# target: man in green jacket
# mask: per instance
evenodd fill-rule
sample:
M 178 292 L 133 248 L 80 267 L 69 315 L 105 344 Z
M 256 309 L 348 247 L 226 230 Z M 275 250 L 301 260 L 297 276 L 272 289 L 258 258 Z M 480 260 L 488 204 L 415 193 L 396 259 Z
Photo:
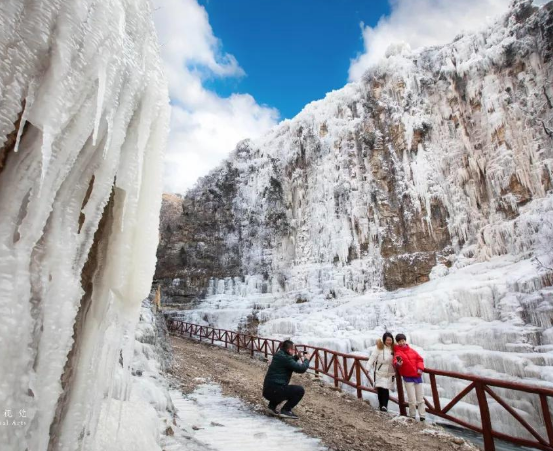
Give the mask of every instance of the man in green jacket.
M 269 410 L 274 414 L 284 418 L 295 419 L 299 418 L 291 410 L 300 402 L 304 395 L 305 391 L 303 387 L 298 385 L 289 385 L 290 380 L 293 372 L 302 373 L 306 372 L 309 367 L 310 353 L 297 354 L 293 341 L 287 340 L 282 343 L 281 348 L 274 356 L 265 377 L 263 388 L 263 397 L 269 400 Z M 284 401 L 287 401 L 279 413 L 277 409 L 278 404 Z

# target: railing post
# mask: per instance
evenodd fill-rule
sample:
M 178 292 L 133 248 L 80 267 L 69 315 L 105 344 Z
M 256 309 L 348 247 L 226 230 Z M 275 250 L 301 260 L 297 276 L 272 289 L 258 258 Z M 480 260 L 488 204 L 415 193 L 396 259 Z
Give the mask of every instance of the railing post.
M 544 422 L 546 429 L 550 446 L 553 446 L 553 427 L 551 415 L 548 404 L 547 396 L 544 394 L 540 394 L 540 401 L 542 409 L 543 414 Z
M 334 377 L 334 385 L 337 389 L 339 385 L 338 382 L 338 356 L 336 355 L 334 355 L 333 365 Z
M 320 357 L 318 351 L 314 351 L 315 353 L 315 376 L 318 377 L 319 377 L 319 373 L 318 369 L 319 367 L 319 363 Z
M 398 402 L 400 414 L 402 416 L 407 416 L 407 412 L 405 404 L 405 399 L 404 395 L 403 384 L 401 376 L 396 368 L 396 382 L 398 397 Z
M 355 367 L 356 377 L 356 382 L 357 396 L 359 399 L 363 399 L 362 398 L 361 381 L 361 363 L 356 357 L 355 361 L 356 369 Z
M 254 337 L 252 336 L 250 336 L 251 346 L 250 354 L 253 359 L 254 356 Z
M 343 377 L 345 380 L 349 380 L 348 375 L 347 359 L 344 355 L 343 358 Z
M 441 411 L 440 401 L 438 392 L 437 387 L 436 378 L 435 374 L 430 373 L 432 374 L 429 374 L 430 378 L 432 394 L 433 398 L 434 408 L 437 412 Z
M 240 350 L 240 334 L 238 333 L 236 333 L 236 337 L 237 351 L 239 354 Z
M 485 451 L 495 451 L 495 447 L 493 435 L 492 431 L 492 427 L 488 404 L 485 391 L 482 382 L 475 381 L 475 387 L 481 416 L 482 430 L 484 441 L 484 447 Z
M 211 342 L 212 346 L 214 344 L 215 334 L 215 330 L 213 327 L 212 331 L 212 335 Z
M 228 332 L 226 331 L 225 330 L 224 337 L 225 348 L 228 348 Z

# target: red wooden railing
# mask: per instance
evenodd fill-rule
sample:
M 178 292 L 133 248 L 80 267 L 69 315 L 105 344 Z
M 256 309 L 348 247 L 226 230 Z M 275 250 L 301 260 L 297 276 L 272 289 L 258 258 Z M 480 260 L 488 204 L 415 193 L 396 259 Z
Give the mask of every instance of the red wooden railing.
M 553 390 L 524 384 L 503 381 L 467 374 L 428 369 L 424 371 L 429 375 L 432 396 L 430 400 L 425 398 L 427 412 L 482 434 L 486 451 L 495 451 L 494 437 L 519 445 L 532 447 L 542 450 L 553 451 L 553 426 L 548 397 L 553 397 Z M 342 353 L 328 349 L 304 345 L 295 345 L 300 350 L 310 350 L 312 355 L 310 368 L 317 374 L 323 374 L 333 379 L 336 388 L 341 383 L 356 389 L 357 397 L 361 399 L 363 391 L 376 393 L 371 376 L 363 363 L 368 361 L 367 357 Z M 212 343 L 219 342 L 224 343 L 225 348 L 233 345 L 237 351 L 247 352 L 253 357 L 257 352 L 265 356 L 272 355 L 278 350 L 281 342 L 277 340 L 257 337 L 247 334 L 188 323 L 172 318 L 167 319 L 169 331 L 178 335 L 208 340 Z M 539 403 L 545 436 L 537 431 L 535 426 L 531 425 L 492 388 L 506 389 L 533 394 L 539 397 Z M 528 433 L 530 438 L 511 435 L 499 432 L 493 429 L 488 400 L 488 395 L 506 410 Z M 450 410 L 473 390 L 476 392 L 481 421 L 481 426 L 475 425 L 456 417 Z M 462 390 L 446 405 L 442 407 L 435 376 L 451 378 L 468 382 L 467 386 Z M 406 415 L 406 404 L 401 379 L 397 377 L 397 396 L 389 399 L 399 405 L 400 415 Z

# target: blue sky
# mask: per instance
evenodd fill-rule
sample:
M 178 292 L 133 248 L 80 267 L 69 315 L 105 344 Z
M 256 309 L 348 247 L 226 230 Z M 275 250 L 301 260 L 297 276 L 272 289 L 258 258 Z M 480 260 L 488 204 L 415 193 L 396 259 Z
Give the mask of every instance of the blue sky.
M 462 31 L 473 31 L 488 24 L 506 9 L 511 0 L 153 0 L 154 17 L 172 105 L 171 128 L 165 156 L 164 183 L 166 192 L 184 192 L 226 158 L 240 140 L 259 138 L 283 119 L 293 117 L 309 102 L 323 98 L 327 92 L 343 87 L 347 82 L 359 80 L 366 70 L 384 58 L 389 45 L 402 42 L 414 49 L 430 45 L 446 44 Z
M 351 59 L 364 51 L 364 45 L 360 22 L 374 27 L 381 16 L 389 14 L 390 8 L 387 0 L 231 0 L 201 0 L 200 4 L 205 7 L 214 33 L 222 43 L 224 51 L 233 54 L 247 75 L 240 77 L 210 79 L 205 85 L 222 96 L 227 96 L 235 92 L 247 92 L 254 96 L 257 102 L 275 107 L 280 111 L 281 118 L 292 118 L 308 103 L 324 97 L 327 92 L 343 87 L 348 80 L 348 71 Z

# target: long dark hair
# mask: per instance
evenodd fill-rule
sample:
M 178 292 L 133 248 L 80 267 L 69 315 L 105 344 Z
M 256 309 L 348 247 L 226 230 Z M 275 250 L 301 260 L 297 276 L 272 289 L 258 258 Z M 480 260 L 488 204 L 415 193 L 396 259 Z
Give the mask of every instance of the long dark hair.
M 393 335 L 389 332 L 385 332 L 382 337 L 382 341 L 384 348 L 386 345 L 386 340 L 387 338 L 391 338 L 392 340 L 391 348 L 393 354 L 394 344 L 394 339 Z

